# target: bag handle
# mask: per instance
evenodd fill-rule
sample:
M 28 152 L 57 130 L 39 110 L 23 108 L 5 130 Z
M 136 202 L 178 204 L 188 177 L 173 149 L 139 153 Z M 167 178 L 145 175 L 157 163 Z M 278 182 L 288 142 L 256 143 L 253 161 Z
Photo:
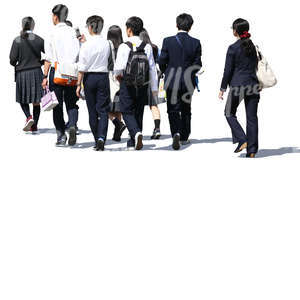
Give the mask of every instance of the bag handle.
M 29 42 L 27 38 L 23 39 L 25 40 L 25 42 L 30 49 L 33 53 L 36 58 L 40 60 L 41 65 L 42 65 L 41 56 L 36 50 L 37 49 L 34 49 L 33 45 Z
M 259 52 L 259 48 L 257 45 L 255 46 L 258 60 L 261 61 L 263 57 L 260 51 Z
M 176 35 L 176 39 L 181 48 L 183 52 L 183 60 L 185 60 L 185 51 L 182 43 L 178 36 L 179 35 Z

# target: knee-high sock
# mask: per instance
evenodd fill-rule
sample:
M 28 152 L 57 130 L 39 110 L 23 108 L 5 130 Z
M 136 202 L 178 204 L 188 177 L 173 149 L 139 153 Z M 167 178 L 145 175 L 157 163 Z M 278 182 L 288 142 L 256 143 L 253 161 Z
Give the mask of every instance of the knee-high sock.
M 31 116 L 30 111 L 29 104 L 25 104 L 21 103 L 20 105 L 27 119 L 28 118 Z
M 38 106 L 34 106 L 33 109 L 33 118 L 36 126 L 37 124 L 38 126 L 38 123 L 40 115 L 41 109 L 39 104 Z

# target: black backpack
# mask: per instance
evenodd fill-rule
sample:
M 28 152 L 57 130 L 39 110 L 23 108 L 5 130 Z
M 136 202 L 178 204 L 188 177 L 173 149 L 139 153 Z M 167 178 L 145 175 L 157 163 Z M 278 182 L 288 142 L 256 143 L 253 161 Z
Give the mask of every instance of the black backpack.
M 129 56 L 126 68 L 124 74 L 124 81 L 127 86 L 133 86 L 137 88 L 143 87 L 149 83 L 150 74 L 149 62 L 148 58 L 145 52 L 146 43 L 144 42 L 134 51 L 132 43 L 128 42 L 126 43 L 131 50 Z

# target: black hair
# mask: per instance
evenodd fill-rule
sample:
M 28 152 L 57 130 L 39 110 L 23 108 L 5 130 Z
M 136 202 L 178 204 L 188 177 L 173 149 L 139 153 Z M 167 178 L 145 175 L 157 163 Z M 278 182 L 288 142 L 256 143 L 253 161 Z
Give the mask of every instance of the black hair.
M 55 6 L 52 11 L 53 15 L 57 16 L 60 22 L 65 22 L 67 20 L 68 14 L 69 10 L 68 12 L 68 7 L 62 4 L 59 4 Z
M 139 36 L 141 40 L 147 44 L 150 44 L 152 46 L 154 58 L 156 59 L 158 55 L 158 46 L 152 43 L 151 39 L 148 32 L 144 27 L 143 29 Z
M 104 21 L 102 17 L 95 15 L 90 17 L 89 17 L 86 22 L 86 24 L 88 27 L 91 26 L 93 33 L 97 34 L 101 34 L 104 25 Z
M 66 25 L 70 26 L 68 27 L 73 27 L 73 25 L 71 21 L 67 20 L 66 22 L 65 20 Z
M 26 17 L 22 19 L 22 30 L 20 34 L 21 36 L 21 38 L 27 39 L 29 35 L 27 32 L 28 31 L 29 31 L 33 30 L 35 26 L 35 22 L 33 18 L 31 17 Z
M 239 36 L 241 38 L 242 44 L 241 44 L 244 51 L 245 55 L 249 57 L 256 56 L 256 49 L 251 39 L 250 40 L 251 35 L 249 34 L 250 26 L 249 22 L 247 20 L 240 18 L 233 22 L 232 29 L 236 31 L 236 32 Z
M 107 34 L 107 40 L 113 41 L 112 42 L 113 44 L 115 49 L 118 49 L 119 47 L 123 42 L 123 40 L 122 31 L 120 27 L 116 25 L 114 25 L 110 27 Z
M 127 28 L 132 30 L 134 36 L 139 36 L 143 29 L 144 25 L 142 19 L 138 17 L 132 17 L 127 20 L 126 25 Z
M 181 30 L 186 31 L 190 31 L 194 23 L 194 21 L 191 15 L 184 13 L 180 15 L 179 15 L 176 20 L 177 26 L 178 29 Z

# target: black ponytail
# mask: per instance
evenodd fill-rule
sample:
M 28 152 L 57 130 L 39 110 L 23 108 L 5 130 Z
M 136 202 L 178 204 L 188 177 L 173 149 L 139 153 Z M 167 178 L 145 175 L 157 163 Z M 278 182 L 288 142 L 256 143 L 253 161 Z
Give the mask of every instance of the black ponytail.
M 34 19 L 31 17 L 25 17 L 22 21 L 22 30 L 20 34 L 21 36 L 21 38 L 26 39 L 30 36 L 29 35 L 27 31 L 32 31 L 34 29 L 35 23 Z
M 243 49 L 246 56 L 248 57 L 252 57 L 256 56 L 256 48 L 251 39 L 251 36 L 249 32 L 250 27 L 249 22 L 245 20 L 240 18 L 240 19 L 235 20 L 232 27 L 236 32 L 239 36 L 242 42 L 241 45 Z

